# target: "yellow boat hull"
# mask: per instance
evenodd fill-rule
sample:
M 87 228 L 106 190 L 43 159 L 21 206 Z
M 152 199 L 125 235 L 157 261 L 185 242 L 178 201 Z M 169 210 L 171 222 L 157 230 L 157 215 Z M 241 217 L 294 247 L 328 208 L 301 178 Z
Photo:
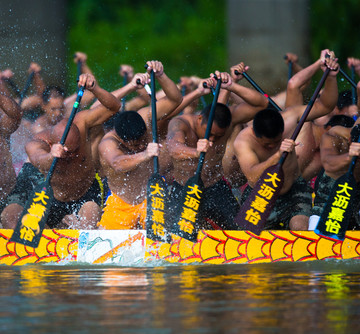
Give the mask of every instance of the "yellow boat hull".
M 360 231 L 348 231 L 344 241 L 336 241 L 321 237 L 310 231 L 263 231 L 259 237 L 247 231 L 200 231 L 197 242 L 193 243 L 174 235 L 171 243 L 155 242 L 146 237 L 146 231 L 128 230 L 124 231 L 45 230 L 37 249 L 8 241 L 10 240 L 13 230 L 0 229 L 0 264 L 13 265 L 19 265 L 39 263 L 66 263 L 73 262 L 95 264 L 116 264 L 125 265 L 140 264 L 157 260 L 161 260 L 173 263 L 198 263 L 215 264 L 238 263 L 266 263 L 284 261 L 294 262 L 333 259 L 360 259 Z

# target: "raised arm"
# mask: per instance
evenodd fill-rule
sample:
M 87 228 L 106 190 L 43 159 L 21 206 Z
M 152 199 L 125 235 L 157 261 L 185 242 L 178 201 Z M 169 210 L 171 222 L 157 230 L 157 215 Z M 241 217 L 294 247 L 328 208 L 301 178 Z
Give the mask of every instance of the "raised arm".
M 170 118 L 174 117 L 195 101 L 197 101 L 200 97 L 208 94 L 211 92 L 210 88 L 213 84 L 213 81 L 211 77 L 207 79 L 200 80 L 200 81 L 197 88 L 184 96 L 180 105 L 168 116 L 165 118 Z M 204 87 L 204 83 L 206 86 L 207 88 Z
M 234 124 L 245 123 L 251 120 L 255 115 L 259 111 L 266 108 L 268 104 L 268 100 L 265 96 L 253 89 L 242 86 L 236 83 L 232 80 L 232 76 L 225 72 L 221 73 L 217 71 L 215 73 L 222 81 L 221 88 L 233 93 L 240 97 L 242 101 L 239 104 L 235 105 L 231 108 L 232 116 L 232 123 Z M 246 70 L 241 67 L 242 63 L 238 65 L 231 68 L 234 72 L 233 76 L 239 76 L 242 74 L 236 75 L 235 71 L 242 73 Z
M 87 56 L 85 53 L 81 52 L 76 52 L 74 55 L 74 59 L 73 59 L 75 64 L 80 64 L 80 70 L 81 74 L 89 74 L 93 75 L 92 71 L 88 65 L 87 62 Z M 81 100 L 80 107 L 82 109 L 87 107 L 91 105 L 91 104 L 94 100 L 94 95 L 91 91 L 87 90 L 86 90 Z M 65 117 L 69 117 L 72 109 L 72 107 L 75 102 L 77 97 L 77 93 L 76 92 L 66 98 L 64 102 L 66 109 Z
M 148 65 L 147 72 L 149 73 L 153 70 L 156 78 L 159 83 L 165 94 L 165 97 L 158 100 L 156 104 L 157 114 L 157 119 L 160 120 L 169 115 L 179 106 L 182 101 L 182 96 L 180 91 L 175 83 L 165 74 L 162 63 L 158 61 L 148 61 L 146 64 Z M 145 120 L 149 118 L 149 108 L 146 108 L 139 110 L 139 112 Z
M 121 104 L 119 100 L 112 94 L 99 86 L 96 81 L 94 76 L 90 74 L 82 74 L 79 78 L 79 87 L 82 86 L 91 91 L 101 104 L 94 108 L 87 110 L 82 111 L 83 115 L 85 115 L 85 121 L 88 127 L 92 127 L 96 125 L 102 124 L 118 111 L 119 111 Z
M 41 71 L 41 66 L 38 64 L 34 62 L 31 62 L 28 71 L 29 75 L 32 73 L 34 73 L 33 82 L 34 80 L 34 85 L 36 89 L 36 94 L 41 97 L 46 88 L 46 86 L 42 77 L 40 73 Z
M 338 73 L 340 68 L 337 62 L 337 57 L 336 59 L 333 51 L 322 50 L 322 59 L 321 68 L 324 72 L 328 68 L 331 70 L 325 82 L 323 90 L 320 95 L 320 97 L 316 100 L 312 109 L 307 118 L 307 121 L 311 121 L 315 119 L 330 113 L 335 107 L 338 100 L 338 90 L 337 79 L 336 77 Z M 330 58 L 325 58 L 326 53 L 330 54 Z M 302 115 L 299 115 L 299 119 L 300 119 Z
M 355 72 L 359 77 L 360 75 L 360 59 L 352 57 L 349 57 L 347 60 L 347 64 L 350 69 L 351 69 L 353 65 Z
M 0 121 L 1 133 L 4 135 L 9 135 L 15 131 L 18 127 L 21 121 L 22 116 L 23 112 L 19 105 L 9 96 L 5 95 L 4 91 L 5 87 L 4 81 L 0 79 L 0 108 L 2 111 L 0 115 Z
M 330 51 L 327 49 L 322 51 L 319 59 L 309 66 L 299 71 L 295 74 L 292 77 L 289 81 L 287 87 L 285 107 L 289 107 L 291 106 L 303 104 L 303 95 L 302 93 L 305 87 L 310 83 L 311 79 L 320 68 L 323 63 L 323 59 L 325 58 L 325 54 Z

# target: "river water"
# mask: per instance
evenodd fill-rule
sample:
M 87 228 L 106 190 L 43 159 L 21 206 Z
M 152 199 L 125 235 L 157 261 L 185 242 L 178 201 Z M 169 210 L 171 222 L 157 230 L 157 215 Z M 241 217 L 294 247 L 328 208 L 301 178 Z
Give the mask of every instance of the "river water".
M 360 262 L 355 260 L 347 261 L 331 260 L 300 263 L 285 263 L 230 265 L 172 265 L 160 263 L 156 266 L 121 267 L 98 265 L 27 265 L 20 267 L 1 266 L 0 303 L 0 333 L 152 333 L 157 334 L 182 333 L 360 333 Z

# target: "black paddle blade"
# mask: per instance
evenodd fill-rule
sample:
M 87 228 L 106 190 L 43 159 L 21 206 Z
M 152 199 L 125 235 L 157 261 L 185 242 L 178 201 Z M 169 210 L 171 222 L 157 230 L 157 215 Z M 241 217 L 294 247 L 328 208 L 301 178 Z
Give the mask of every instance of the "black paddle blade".
M 46 223 L 50 208 L 54 197 L 52 187 L 45 181 L 35 187 L 29 199 L 26 203 L 23 211 L 11 238 L 10 241 L 11 241 L 35 248 L 37 248 L 44 228 Z
M 280 193 L 284 180 L 284 175 L 281 164 L 277 164 L 269 167 L 264 171 L 259 180 L 255 185 L 252 191 L 242 206 L 234 221 L 239 226 L 241 230 L 248 230 L 258 235 L 261 233 L 276 201 Z
M 173 223 L 170 229 L 172 233 L 188 240 L 193 241 L 197 241 L 197 236 L 199 229 L 199 225 L 198 220 L 200 204 L 203 193 L 204 187 L 202 181 L 198 177 L 194 176 L 188 180 L 183 189 L 180 201 L 179 200 L 180 205 L 176 209 L 174 216 L 176 219 Z
M 347 173 L 336 180 L 335 184 L 331 190 L 329 197 L 323 210 L 316 228 L 314 231 L 318 234 L 327 237 L 338 240 L 344 240 L 347 228 L 352 215 L 354 199 L 357 185 L 355 180 L 352 174 Z
M 167 186 L 164 180 L 158 173 L 154 173 L 149 179 L 147 186 L 147 208 L 146 225 L 147 237 L 152 240 L 157 241 L 161 241 L 168 242 L 170 237 L 166 227 L 165 220 L 166 197 L 167 193 Z

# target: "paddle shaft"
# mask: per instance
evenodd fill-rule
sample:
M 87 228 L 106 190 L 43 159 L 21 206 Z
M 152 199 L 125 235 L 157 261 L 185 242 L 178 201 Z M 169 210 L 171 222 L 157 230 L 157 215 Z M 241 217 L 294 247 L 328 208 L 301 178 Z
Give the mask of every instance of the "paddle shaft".
M 288 82 L 291 78 L 293 73 L 293 62 L 291 61 L 289 61 L 288 66 Z M 285 60 L 289 58 L 288 57 L 286 54 L 284 57 Z
M 340 72 L 344 77 L 351 85 L 355 90 L 357 86 L 355 82 L 344 70 L 340 68 Z
M 352 87 L 352 101 L 353 105 L 356 105 L 357 103 L 357 94 L 356 87 Z M 351 77 L 354 82 L 355 80 L 355 68 L 353 64 L 351 67 Z
M 299 121 L 297 126 L 292 135 L 290 139 L 295 140 L 297 137 L 301 129 L 305 122 L 307 117 L 311 110 L 322 87 L 331 69 L 327 68 L 326 69 L 311 98 L 300 120 Z M 281 157 L 279 161 L 279 165 L 282 166 L 288 154 L 288 152 L 283 152 Z
M 122 112 L 125 111 L 126 96 L 124 96 L 121 100 L 121 110 Z M 126 86 L 128 79 L 128 73 L 126 72 L 124 72 L 123 87 Z
M 157 121 L 156 106 L 156 95 L 155 78 L 155 74 L 153 70 L 152 69 L 150 73 L 151 87 L 151 102 L 152 120 L 152 124 L 151 122 L 152 128 L 152 139 L 153 143 L 158 143 Z M 153 158 L 154 168 L 154 173 L 158 174 L 159 172 L 159 161 L 158 156 L 154 156 Z
M 9 79 L 5 79 L 5 80 L 10 86 L 15 94 L 19 97 L 20 97 L 21 92 L 18 86 L 17 85 L 12 79 L 8 78 Z
M 246 72 L 240 73 L 239 71 L 235 70 L 235 74 L 238 75 L 243 75 L 246 80 L 259 92 L 265 96 L 269 101 L 269 102 L 276 110 L 281 111 L 283 110 L 271 99 L 269 95 L 264 92 L 253 80 Z
M 204 139 L 209 139 L 210 135 L 216 107 L 221 85 L 221 79 L 218 79 L 211 107 L 207 124 L 207 126 Z M 205 152 L 201 152 L 199 158 L 199 160 L 197 168 L 195 175 L 196 179 L 199 179 L 200 177 L 204 162 L 205 156 Z
M 20 92 L 20 94 L 19 104 L 20 106 L 30 86 L 34 76 L 34 72 L 31 72 L 27 79 L 24 89 Z
M 81 99 L 83 95 L 84 91 L 84 86 L 81 86 L 78 91 L 76 100 L 74 104 L 69 118 L 60 142 L 61 145 L 64 145 L 71 126 L 73 122 L 75 116 L 79 108 Z M 55 169 L 58 159 L 56 156 L 53 160 L 49 170 L 47 174 L 46 181 L 49 183 Z

